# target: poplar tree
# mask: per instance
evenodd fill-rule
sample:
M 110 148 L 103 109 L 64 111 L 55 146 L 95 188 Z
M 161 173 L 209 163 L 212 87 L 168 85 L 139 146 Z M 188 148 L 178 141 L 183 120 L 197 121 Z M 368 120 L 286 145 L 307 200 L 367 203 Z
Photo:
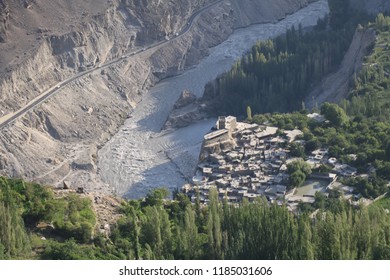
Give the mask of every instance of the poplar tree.
M 0 244 L 2 244 L 5 250 L 5 254 L 9 257 L 16 256 L 28 253 L 31 250 L 29 238 L 27 234 L 25 229 L 24 222 L 21 216 L 22 212 L 20 207 L 18 207 L 11 189 L 6 179 L 0 177 Z
M 211 188 L 209 194 L 210 203 L 209 204 L 207 224 L 207 228 L 209 244 L 210 252 L 210 258 L 215 259 L 222 259 L 222 247 L 221 249 L 222 241 L 221 223 L 220 214 L 220 206 L 218 198 L 218 193 L 216 188 Z

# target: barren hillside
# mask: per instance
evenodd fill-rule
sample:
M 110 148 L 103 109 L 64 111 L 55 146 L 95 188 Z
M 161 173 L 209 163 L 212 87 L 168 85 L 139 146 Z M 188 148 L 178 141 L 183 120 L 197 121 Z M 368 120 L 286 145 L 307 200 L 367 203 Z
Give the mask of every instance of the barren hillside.
M 2 68 L 5 66 L 12 70 L 12 65 L 17 65 L 30 56 L 32 51 L 41 45 L 43 40 L 53 34 L 59 35 L 68 33 L 77 28 L 77 24 L 87 23 L 91 21 L 93 16 L 95 16 L 107 9 L 109 4 L 104 0 L 87 0 L 85 1 L 71 0 L 66 1 L 56 0 L 49 1 L 35 0 L 13 1 L 11 0 L 0 0 L 0 16 L 3 25 L 0 29 L 0 36 L 3 42 L 0 46 L 0 64 Z
M 235 12 L 236 12 L 235 23 L 235 27 L 241 27 L 249 25 L 255 23 L 274 22 L 283 18 L 288 14 L 303 7 L 312 2 L 314 2 L 317 0 L 292 0 L 288 1 L 282 0 L 265 1 L 251 0 L 232 0 L 231 2 Z

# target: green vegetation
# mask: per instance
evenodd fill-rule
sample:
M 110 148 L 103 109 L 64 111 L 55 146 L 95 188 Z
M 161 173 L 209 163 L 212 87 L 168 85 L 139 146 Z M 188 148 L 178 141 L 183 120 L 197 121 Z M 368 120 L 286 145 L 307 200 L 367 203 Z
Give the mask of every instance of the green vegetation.
M 0 246 L 0 255 L 7 258 L 14 256 L 22 256 L 26 254 L 31 250 L 28 235 L 25 229 L 24 222 L 22 218 L 22 210 L 18 201 L 20 196 L 12 189 L 7 180 L 0 178 Z
M 110 242 L 101 240 L 93 246 L 80 245 L 71 240 L 64 243 L 50 244 L 43 254 L 60 259 L 89 258 L 93 259 L 105 256 L 122 259 L 362 259 L 385 258 L 387 251 L 382 251 L 389 243 L 390 218 L 382 208 L 374 207 L 369 211 L 365 208 L 355 210 L 347 206 L 340 209 L 338 213 L 320 212 L 314 222 L 306 214 L 296 217 L 285 208 L 269 204 L 262 199 L 252 204 L 244 202 L 239 208 L 219 202 L 216 190 L 212 190 L 210 196 L 210 204 L 204 208 L 191 204 L 181 193 L 176 201 L 164 201 L 152 206 L 140 201 L 131 201 L 124 203 L 122 208 L 124 215 L 118 222 L 113 231 Z M 384 240 L 381 236 L 387 236 Z
M 249 53 L 235 63 L 230 71 L 206 86 L 205 96 L 214 98 L 216 104 L 212 111 L 222 114 L 230 114 L 244 117 L 247 106 L 251 107 L 253 113 L 280 112 L 286 112 L 304 107 L 303 103 L 312 86 L 321 80 L 324 76 L 333 71 L 339 66 L 352 40 L 358 21 L 364 21 L 366 17 L 362 15 L 352 14 L 348 0 L 334 0 L 329 2 L 331 10 L 330 19 L 330 29 L 327 25 L 328 18 L 319 21 L 314 30 L 305 33 L 300 26 L 297 31 L 294 27 L 285 34 L 274 39 L 257 43 Z
M 384 196 L 386 197 L 383 197 L 374 202 L 373 206 L 374 205 L 377 206 L 377 207 L 390 210 L 390 197 L 388 196 Z
M 216 189 L 210 189 L 210 204 L 203 208 L 198 203 L 192 204 L 184 194 L 178 192 L 174 201 L 163 199 L 165 191 L 158 188 L 147 196 L 153 200 L 135 200 L 123 202 L 121 207 L 123 215 L 113 228 L 109 238 L 98 234 L 88 240 L 81 238 L 75 239 L 78 229 L 71 233 L 66 229 L 56 230 L 52 232 L 38 230 L 24 222 L 27 216 L 24 212 L 27 202 L 19 192 L 10 187 L 24 187 L 35 193 L 46 193 L 51 197 L 51 191 L 38 185 L 25 183 L 19 180 L 7 180 L 2 178 L 1 203 L 18 211 L 12 213 L 8 210 L 2 208 L 0 214 L 8 219 L 1 227 L 0 258 L 47 259 L 270 259 L 385 259 L 389 257 L 390 239 L 390 217 L 379 202 L 368 209 L 364 207 L 356 209 L 338 199 L 337 195 L 332 195 L 332 201 L 318 195 L 316 202 L 320 208 L 331 207 L 326 212 L 320 211 L 313 219 L 303 212 L 297 216 L 289 212 L 286 207 L 270 204 L 265 200 L 260 199 L 251 204 L 245 201 L 238 207 L 220 201 Z M 46 207 L 51 200 L 62 200 L 66 198 L 44 198 L 38 203 L 34 203 L 29 205 L 41 205 L 45 212 L 51 212 Z M 93 211 L 90 204 L 78 212 Z M 65 204 L 61 204 L 67 211 L 73 211 Z M 66 235 L 60 231 L 65 231 L 69 238 L 62 238 Z M 79 223 L 85 219 L 79 217 Z M 40 236 L 46 237 L 43 241 Z
M 211 189 L 207 206 L 201 206 L 198 199 L 193 205 L 184 193 L 175 193 L 175 200 L 166 200 L 168 193 L 163 189 L 158 189 L 148 194 L 144 200 L 124 201 L 121 207 L 122 216 L 113 227 L 109 238 L 95 232 L 96 218 L 89 200 L 75 195 L 56 196 L 53 191 L 40 185 L 0 177 L 0 259 L 217 259 L 390 259 L 390 216 L 388 212 L 390 203 L 388 195 L 379 199 L 368 207 L 361 205 L 356 207 L 343 200 L 339 190 L 330 191 L 328 197 L 317 191 L 313 205 L 301 204 L 299 215 L 291 214 L 284 205 L 271 204 L 261 198 L 250 204 L 245 200 L 239 205 L 228 205 L 225 201 L 221 202 L 215 189 Z M 336 157 L 339 162 L 355 166 L 364 176 L 346 179 L 341 183 L 355 187 L 357 192 L 368 198 L 375 198 L 387 192 L 390 175 L 390 92 L 390 18 L 381 15 L 368 27 L 377 29 L 377 40 L 360 74 L 355 77 L 350 99 L 342 101 L 340 105 L 324 103 L 320 111 L 326 117 L 326 122 L 317 122 L 308 118 L 306 110 L 285 114 L 276 113 L 252 116 L 252 111 L 288 110 L 298 105 L 310 84 L 332 69 L 340 59 L 351 35 L 340 16 L 348 12 L 342 0 L 334 0 L 329 3 L 332 9 L 331 24 L 335 33 L 328 33 L 320 23 L 317 35 L 291 30 L 287 35 L 265 43 L 259 43 L 228 75 L 219 79 L 219 89 L 230 90 L 219 94 L 230 96 L 223 105 L 223 111 L 244 113 L 247 108 L 247 115 L 253 122 L 273 124 L 283 130 L 298 128 L 304 132 L 303 143 L 291 143 L 290 150 L 294 155 L 304 158 L 312 151 L 319 148 L 328 148 L 330 157 Z M 288 165 L 292 187 L 302 185 L 312 169 L 302 159 Z M 314 172 L 328 172 L 330 167 L 322 164 Z M 286 100 L 288 105 L 277 104 L 276 100 Z M 313 218 L 308 214 L 319 208 Z M 341 5 L 339 11 L 333 10 L 334 5 Z M 323 36 L 328 38 L 322 43 Z M 229 75 L 236 78 L 230 80 Z
M 37 184 L 27 183 L 21 180 L 12 180 L 0 177 L 0 250 L 0 256 L 9 258 L 22 257 L 32 257 L 31 252 L 32 247 L 41 245 L 38 241 L 41 234 L 48 236 L 54 235 L 57 239 L 72 238 L 80 242 L 90 242 L 96 221 L 95 215 L 91 207 L 91 203 L 89 199 L 81 198 L 75 194 L 62 197 L 63 198 L 55 198 L 53 191 Z
M 342 28 L 346 23 L 351 14 L 349 14 L 351 11 L 349 5 L 349 0 L 328 0 L 328 4 L 330 9 L 330 26 L 335 29 L 340 28 Z
M 306 110 L 287 114 L 277 114 L 253 115 L 253 122 L 260 123 L 270 123 L 282 129 L 292 129 L 296 127 L 304 132 L 303 138 L 305 145 L 293 143 L 290 148 L 293 155 L 304 158 L 309 153 L 320 148 L 328 148 L 330 157 L 336 157 L 339 163 L 345 163 L 357 168 L 360 174 L 365 172 L 366 176 L 343 180 L 345 184 L 355 188 L 357 192 L 368 198 L 375 198 L 385 193 L 389 190 L 388 184 L 390 179 L 390 77 L 390 18 L 379 14 L 375 22 L 369 24 L 367 28 L 375 28 L 377 35 L 377 39 L 370 53 L 365 59 L 363 67 L 359 75 L 355 77 L 349 100 L 343 100 L 340 105 L 324 103 L 320 109 L 327 122 L 317 122 L 308 118 Z M 295 185 L 299 185 L 303 178 L 302 174 L 298 173 L 291 177 Z M 319 171 L 329 171 L 329 166 L 323 165 Z
M 306 180 L 307 176 L 309 176 L 312 172 L 310 165 L 301 159 L 291 163 L 287 166 L 288 168 L 288 172 L 290 176 L 290 189 L 296 187 L 300 187 Z
M 247 119 L 248 121 L 252 121 L 252 111 L 250 106 L 247 106 L 247 110 L 246 108 L 247 114 Z
M 347 125 L 348 121 L 348 117 L 343 109 L 338 106 L 337 104 L 325 103 L 321 106 L 321 113 L 329 122 L 332 126 L 337 127 L 343 127 Z
M 246 108 L 249 104 L 255 113 L 262 113 L 276 111 L 286 112 L 298 108 L 305 97 L 311 85 L 318 81 L 332 70 L 339 64 L 352 39 L 353 32 L 347 34 L 343 31 L 332 34 L 325 30 L 303 34 L 301 30 L 296 31 L 294 28 L 283 35 L 273 40 L 257 43 L 249 54 L 235 64 L 230 72 L 218 78 L 214 87 L 208 86 L 208 95 L 216 96 L 218 100 L 218 111 L 236 115 L 243 115 Z
M 382 208 L 374 207 L 369 211 L 365 208 L 355 210 L 347 205 L 336 213 L 328 212 L 319 212 L 313 221 L 308 215 L 295 216 L 284 207 L 269 205 L 268 201 L 260 200 L 253 203 L 243 202 L 239 208 L 219 201 L 217 191 L 212 189 L 210 195 L 210 202 L 208 206 L 203 208 L 196 204 L 192 205 L 186 199 L 181 196 L 176 201 L 166 201 L 161 204 L 152 206 L 136 201 L 131 201 L 123 204 L 124 216 L 118 223 L 114 230 L 111 239 L 113 244 L 106 247 L 107 251 L 122 258 L 137 259 L 363 259 L 382 258 L 386 257 L 386 251 L 380 251 L 390 243 L 390 217 Z

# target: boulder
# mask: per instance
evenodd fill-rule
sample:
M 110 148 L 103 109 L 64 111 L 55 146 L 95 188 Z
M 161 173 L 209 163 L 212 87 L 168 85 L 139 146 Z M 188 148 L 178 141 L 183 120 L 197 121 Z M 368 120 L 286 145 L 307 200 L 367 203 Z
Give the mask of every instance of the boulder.
M 63 189 L 66 190 L 71 189 L 71 185 L 69 181 L 63 181 Z
M 197 97 L 194 94 L 187 90 L 184 90 L 181 94 L 181 95 L 174 105 L 174 109 L 177 109 L 182 108 L 196 101 Z

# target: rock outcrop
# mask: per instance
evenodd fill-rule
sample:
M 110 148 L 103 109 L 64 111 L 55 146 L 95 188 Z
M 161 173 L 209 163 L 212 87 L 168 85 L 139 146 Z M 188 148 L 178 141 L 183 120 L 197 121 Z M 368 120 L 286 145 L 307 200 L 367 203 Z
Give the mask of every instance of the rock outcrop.
M 163 40 L 166 36 L 170 37 L 181 31 L 183 26 L 195 10 L 209 3 L 213 2 L 213 0 L 185 1 L 180 1 L 180 3 L 174 0 L 164 1 L 155 0 L 143 1 L 121 0 L 120 5 L 126 12 L 128 14 L 127 19 L 132 25 L 141 27 L 137 38 L 144 43 L 152 42 L 156 40 Z
M 174 105 L 174 109 L 179 109 L 191 104 L 195 102 L 197 98 L 195 95 L 187 90 L 184 90 L 179 98 Z
M 163 128 L 164 130 L 184 127 L 196 121 L 201 120 L 207 117 L 206 113 L 203 109 L 203 104 L 197 101 L 197 97 L 192 93 L 186 90 L 184 90 L 179 98 L 174 105 L 173 109 L 168 118 Z
M 235 12 L 235 28 L 244 27 L 256 23 L 274 22 L 279 20 L 283 18 L 287 15 L 307 5 L 312 2 L 314 2 L 317 0 L 293 0 L 289 1 L 281 0 L 266 1 L 250 0 L 231 0 L 232 6 Z
M 9 20 L 10 14 L 9 7 L 7 1 L 8 0 L 0 0 L 0 43 L 4 43 L 6 41 L 8 29 L 9 27 Z

